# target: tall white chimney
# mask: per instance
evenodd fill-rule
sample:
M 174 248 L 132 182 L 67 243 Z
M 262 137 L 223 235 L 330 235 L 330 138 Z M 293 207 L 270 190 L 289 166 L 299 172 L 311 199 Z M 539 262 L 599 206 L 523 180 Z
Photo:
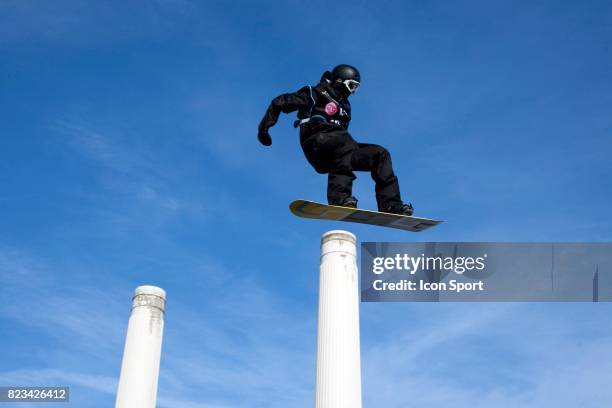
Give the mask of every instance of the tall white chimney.
M 328 232 L 322 235 L 321 248 L 317 351 L 316 408 L 361 408 L 361 381 L 358 282 L 356 259 L 356 236 L 346 231 L 337 230 Z
M 135 290 L 128 327 L 116 400 L 115 408 L 155 408 L 157 391 L 164 321 L 164 314 L 166 294 L 163 289 L 153 286 L 139 286 Z

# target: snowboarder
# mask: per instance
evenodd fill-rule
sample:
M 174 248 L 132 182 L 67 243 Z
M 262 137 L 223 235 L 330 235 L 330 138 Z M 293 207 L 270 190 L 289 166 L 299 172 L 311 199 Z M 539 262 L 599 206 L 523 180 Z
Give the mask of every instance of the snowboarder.
M 297 111 L 297 119 L 293 125 L 300 128 L 300 143 L 307 160 L 319 174 L 328 174 L 327 200 L 329 204 L 357 208 L 357 200 L 352 194 L 352 183 L 356 177 L 352 171 L 370 171 L 375 184 L 376 198 L 379 211 L 410 216 L 413 212 L 412 204 L 404 204 L 401 199 L 398 180 L 393 171 L 390 153 L 383 146 L 356 142 L 348 132 L 348 126 L 351 119 L 351 110 L 348 97 L 355 93 L 360 84 L 360 73 L 355 67 L 341 63 L 330 71 L 324 72 L 317 86 L 305 86 L 294 93 L 286 93 L 274 98 L 259 125 L 258 139 L 265 147 L 273 144 L 268 130 L 275 125 L 281 112 L 286 113 Z

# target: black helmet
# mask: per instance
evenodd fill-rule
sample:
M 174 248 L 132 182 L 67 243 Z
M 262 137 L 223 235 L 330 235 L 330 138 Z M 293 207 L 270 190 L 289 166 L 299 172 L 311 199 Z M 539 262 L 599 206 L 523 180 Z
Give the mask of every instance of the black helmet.
M 342 83 L 350 93 L 354 93 L 360 85 L 360 74 L 358 70 L 354 67 L 350 65 L 344 64 L 340 64 L 333 68 L 331 72 L 331 81 L 338 83 Z
M 340 64 L 333 68 L 331 72 L 332 76 L 332 80 L 337 80 L 339 79 L 343 81 L 346 80 L 354 80 L 360 83 L 360 74 L 358 70 L 354 67 L 350 65 L 344 64 Z

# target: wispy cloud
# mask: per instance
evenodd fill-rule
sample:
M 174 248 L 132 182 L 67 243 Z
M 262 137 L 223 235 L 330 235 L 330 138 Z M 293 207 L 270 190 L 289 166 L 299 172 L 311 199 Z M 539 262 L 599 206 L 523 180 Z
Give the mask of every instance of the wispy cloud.
M 22 369 L 4 372 L 0 372 L 0 384 L 10 384 L 16 386 L 20 385 L 27 386 L 66 386 L 70 387 L 78 386 L 107 394 L 115 394 L 117 387 L 117 378 L 108 376 L 87 374 L 82 372 L 57 369 Z
M 63 119 L 53 122 L 51 130 L 67 138 L 66 142 L 85 158 L 101 166 L 96 175 L 105 188 L 124 200 L 116 201 L 119 206 L 114 216 L 117 222 L 133 223 L 145 215 L 149 225 L 158 225 L 180 216 L 201 219 L 206 219 L 220 212 L 230 212 L 235 207 L 228 195 L 229 191 L 219 190 L 218 186 L 207 181 L 211 179 L 204 179 L 201 184 L 187 186 L 179 182 L 199 175 L 186 173 L 192 168 L 182 170 L 176 168 L 175 163 L 159 156 L 161 152 L 155 150 L 146 144 L 128 145 L 115 130 L 101 131 L 80 119 Z M 136 217 L 120 217 L 121 213 L 127 211 Z M 109 195 L 105 194 L 101 198 L 103 203 L 109 200 Z
M 252 278 L 244 279 L 217 262 L 214 274 L 226 276 L 218 281 L 211 280 L 209 290 L 218 291 L 227 285 L 232 288 L 213 303 L 205 303 L 172 297 L 170 292 L 160 383 L 160 407 L 208 407 L 297 406 L 310 397 L 313 378 L 312 352 L 314 348 L 312 329 L 315 323 L 310 319 L 303 321 L 300 312 L 286 310 L 295 308 L 278 298 Z M 4 300 L 0 308 L 0 317 L 11 324 L 13 332 L 25 328 L 34 332 L 37 338 L 52 338 L 57 340 L 53 349 L 47 349 L 41 344 L 36 344 L 37 354 L 44 355 L 45 360 L 34 359 L 25 367 L 0 372 L 0 383 L 29 384 L 66 384 L 106 394 L 108 400 L 114 396 L 117 378 L 130 303 L 130 295 L 116 279 L 108 279 L 104 290 L 80 283 L 72 284 L 56 273 L 54 266 L 19 251 L 4 249 L 0 252 L 0 281 L 4 289 Z M 95 364 L 93 369 L 89 368 L 88 361 L 107 361 L 104 365 Z M 59 362 L 49 368 L 50 361 Z
M 0 305 L 0 316 L 16 324 L 38 330 L 51 338 L 79 338 L 78 342 L 70 344 L 76 348 L 73 352 L 81 349 L 91 355 L 102 358 L 115 351 L 122 342 L 123 332 L 125 325 L 125 306 L 119 296 L 111 297 L 107 294 L 118 289 L 110 284 L 104 289 L 90 286 L 76 287 L 66 282 L 70 274 L 58 276 L 57 271 L 41 260 L 14 249 L 0 248 L 0 283 L 3 287 L 3 301 Z M 129 292 L 122 292 L 127 296 Z
M 434 354 L 438 348 L 446 346 L 455 339 L 461 338 L 467 334 L 481 330 L 492 321 L 503 318 L 514 306 L 510 304 L 481 311 L 467 315 L 463 315 L 453 312 L 443 319 L 430 322 L 422 320 L 420 327 L 415 327 L 411 330 L 403 333 L 391 342 L 373 346 L 368 352 L 368 357 L 381 362 L 389 361 L 384 365 L 388 368 L 395 367 L 401 369 L 406 366 L 410 366 L 414 360 L 428 354 Z
M 83 154 L 91 159 L 96 161 L 111 169 L 122 173 L 126 173 L 138 170 L 152 169 L 143 154 L 129 149 L 98 130 L 93 129 L 92 127 L 80 119 L 58 119 L 51 124 L 51 130 L 70 137 L 69 141 Z
M 544 314 L 530 304 L 473 304 L 457 306 L 438 305 L 435 312 L 428 308 L 412 307 L 417 317 L 403 318 L 408 326 L 412 320 L 416 326 L 409 330 L 401 329 L 389 339 L 363 350 L 364 395 L 365 405 L 393 407 L 417 406 L 424 407 L 455 406 L 460 407 L 597 407 L 608 406 L 612 401 L 612 393 L 605 385 L 608 371 L 612 368 L 612 364 L 608 363 L 611 353 L 606 345 L 612 341 L 612 331 L 606 329 L 597 336 L 585 336 L 575 333 L 566 323 L 569 316 L 563 319 L 550 318 L 551 307 Z M 573 314 L 579 312 L 567 305 L 566 310 Z M 401 316 L 392 315 L 392 322 Z

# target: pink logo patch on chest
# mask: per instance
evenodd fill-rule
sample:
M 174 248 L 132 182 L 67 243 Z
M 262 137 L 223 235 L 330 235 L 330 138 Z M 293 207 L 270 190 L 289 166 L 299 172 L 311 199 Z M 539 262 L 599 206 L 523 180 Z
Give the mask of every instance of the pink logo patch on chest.
M 329 102 L 329 103 L 325 105 L 325 112 L 329 115 L 335 115 L 338 111 L 338 106 L 333 102 Z

